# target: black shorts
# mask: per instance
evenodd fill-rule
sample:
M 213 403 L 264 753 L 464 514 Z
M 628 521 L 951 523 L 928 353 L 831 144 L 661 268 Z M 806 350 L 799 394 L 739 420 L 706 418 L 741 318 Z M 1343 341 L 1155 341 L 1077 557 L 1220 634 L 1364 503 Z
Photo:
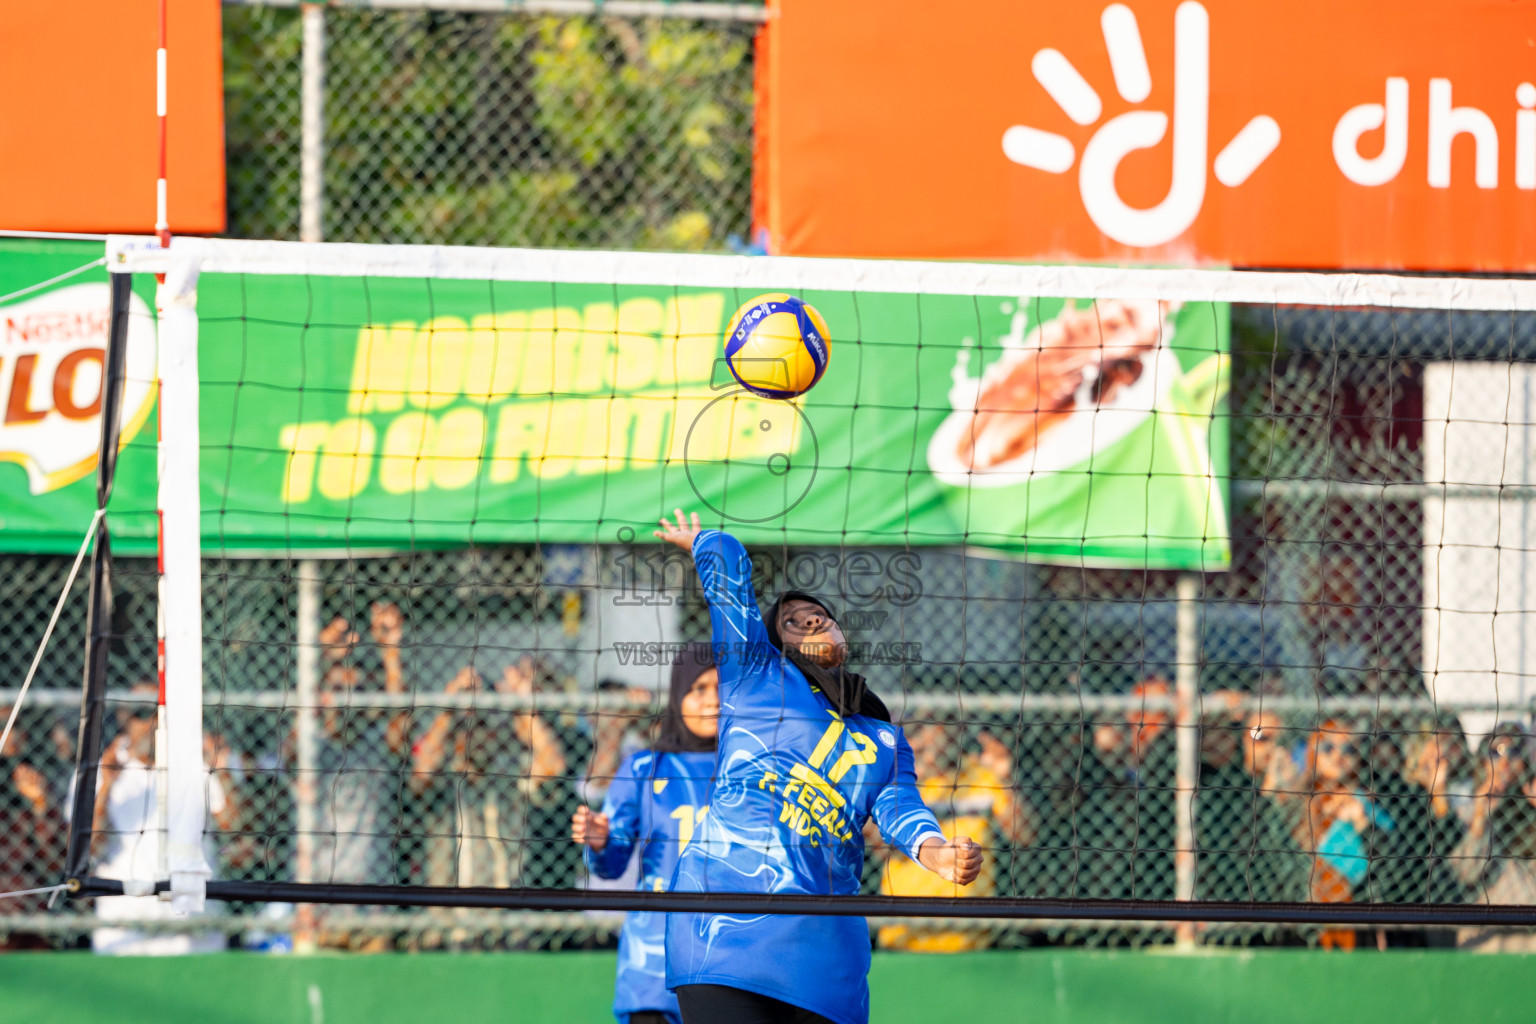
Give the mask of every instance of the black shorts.
M 671 1024 L 673 1018 L 661 1011 L 639 1011 L 627 1015 L 627 1024 Z
M 826 1017 L 777 999 L 733 987 L 709 984 L 694 984 L 679 987 L 676 991 L 685 1024 L 833 1024 Z

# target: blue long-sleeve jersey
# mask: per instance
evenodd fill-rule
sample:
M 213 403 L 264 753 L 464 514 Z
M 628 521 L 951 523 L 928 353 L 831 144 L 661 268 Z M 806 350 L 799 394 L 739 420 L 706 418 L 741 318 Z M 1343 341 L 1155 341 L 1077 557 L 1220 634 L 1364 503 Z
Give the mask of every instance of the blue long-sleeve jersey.
M 915 857 L 925 839 L 942 837 L 937 821 L 918 795 L 910 748 L 899 727 L 865 716 L 839 717 L 832 703 L 771 645 L 752 589 L 747 553 L 735 538 L 712 529 L 697 536 L 692 551 L 710 609 L 720 688 L 720 738 L 710 812 L 679 859 L 673 890 L 851 895 L 859 892 L 864 856 L 862 826 L 872 816 L 889 843 Z M 667 987 L 714 983 L 753 991 L 810 1010 L 841 1024 L 864 1024 L 868 1019 L 869 932 L 863 918 L 679 913 L 667 916 Z
M 586 848 L 587 867 L 597 876 L 610 879 L 622 876 L 637 849 L 640 860 L 640 889 L 663 892 L 672 878 L 679 855 L 695 836 L 699 823 L 707 816 L 709 792 L 715 764 L 715 753 L 661 753 L 645 750 L 634 753 L 624 760 L 606 795 L 603 812 L 610 820 L 610 839 L 601 852 Z M 665 985 L 665 914 L 639 911 L 627 914 L 621 931 L 613 1013 L 622 1024 L 631 1013 L 659 1010 L 681 1020 L 677 1000 Z

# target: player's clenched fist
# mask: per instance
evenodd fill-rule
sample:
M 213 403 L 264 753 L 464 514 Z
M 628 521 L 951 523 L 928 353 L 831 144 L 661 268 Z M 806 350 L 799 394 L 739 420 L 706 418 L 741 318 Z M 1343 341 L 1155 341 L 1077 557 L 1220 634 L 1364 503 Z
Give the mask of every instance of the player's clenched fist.
M 573 815 L 571 825 L 571 838 L 577 843 L 589 846 L 595 851 L 600 852 L 607 844 L 610 833 L 610 825 L 608 816 L 592 811 L 588 806 L 582 806 Z
M 933 837 L 923 843 L 919 852 L 919 859 L 923 866 L 948 881 L 964 886 L 971 884 L 978 877 L 982 863 L 982 849 L 967 836 L 958 836 L 953 840 L 945 843 Z

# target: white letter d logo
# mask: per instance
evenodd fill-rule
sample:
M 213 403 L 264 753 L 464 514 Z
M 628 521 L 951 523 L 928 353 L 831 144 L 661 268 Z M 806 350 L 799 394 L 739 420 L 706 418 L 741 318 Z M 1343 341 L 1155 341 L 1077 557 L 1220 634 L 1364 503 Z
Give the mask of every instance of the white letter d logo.
M 1115 174 L 1121 161 L 1132 151 L 1156 146 L 1167 132 L 1169 117 L 1161 111 L 1133 111 L 1117 116 L 1103 125 L 1085 146 L 1078 174 L 1084 207 L 1096 226 L 1112 239 L 1129 246 L 1156 246 L 1172 240 L 1191 227 L 1200 210 L 1205 195 L 1208 109 L 1208 15 L 1199 3 L 1185 2 L 1178 7 L 1175 18 L 1175 78 L 1172 185 L 1166 197 L 1154 207 L 1142 211 L 1126 205 L 1115 188 Z
M 1114 183 L 1118 167 L 1128 154 L 1160 144 L 1169 130 L 1169 115 L 1160 111 L 1135 110 L 1118 115 L 1101 125 L 1083 149 L 1078 182 L 1085 210 L 1101 232 L 1125 246 L 1147 247 L 1165 244 L 1187 231 L 1200 213 L 1206 190 L 1209 89 L 1209 20 L 1205 8 L 1194 0 L 1187 0 L 1176 9 L 1172 130 L 1173 167 L 1171 187 L 1162 201 L 1150 209 L 1134 209 L 1121 198 Z M 1118 2 L 1105 9 L 1101 23 L 1118 91 L 1123 99 L 1138 104 L 1150 94 L 1150 77 L 1135 14 Z M 1036 77 L 1067 115 L 1079 124 L 1093 124 L 1103 110 L 1098 95 L 1062 54 L 1048 49 L 1037 54 L 1032 66 Z M 1272 118 L 1262 115 L 1252 118 L 1217 156 L 1213 170 L 1219 182 L 1232 188 L 1243 183 L 1279 145 L 1280 129 Z M 1004 133 L 1003 151 L 1011 161 L 1054 174 L 1069 170 L 1074 154 L 1070 139 L 1027 126 L 1013 126 Z

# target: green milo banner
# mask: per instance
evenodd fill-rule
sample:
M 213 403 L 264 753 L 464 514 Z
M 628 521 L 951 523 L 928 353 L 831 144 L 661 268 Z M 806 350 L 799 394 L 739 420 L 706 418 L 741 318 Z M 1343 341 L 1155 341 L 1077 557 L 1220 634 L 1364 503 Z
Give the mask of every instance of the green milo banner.
M 198 289 L 204 544 L 221 550 L 388 549 L 508 542 L 610 542 L 645 536 L 659 514 L 681 506 L 753 543 L 964 545 L 1040 560 L 1088 564 L 1217 569 L 1228 562 L 1226 418 L 1228 312 L 1222 305 L 801 291 L 831 325 L 831 363 L 821 383 L 794 403 L 761 399 L 737 387 L 721 361 L 721 335 L 731 313 L 752 295 L 724 289 L 376 278 L 203 275 Z M 1 366 L 0 386 L 34 413 L 56 398 L 41 419 L 0 430 L 15 470 L 0 469 L 7 547 L 56 549 L 77 544 L 94 503 L 89 417 L 70 419 L 99 399 L 99 357 L 80 355 L 63 385 L 63 345 L 33 367 L 29 396 L 18 400 L 12 365 Z M 114 525 L 124 544 L 153 537 L 153 321 L 139 281 Z M 23 277 L 14 263 L 33 260 L 32 281 L 46 279 L 53 265 L 11 249 L 5 253 L 7 292 Z M 57 289 L 5 303 L 6 327 L 29 302 L 41 313 Z M 103 304 L 99 334 L 78 343 L 94 352 L 105 344 Z
M 105 241 L 0 237 L 0 406 L 0 550 L 72 553 L 79 548 L 96 507 L 95 477 L 100 434 L 100 412 L 108 323 L 109 285 L 103 259 Z M 154 281 L 135 281 L 123 419 L 124 452 L 119 464 L 119 488 L 113 503 L 115 531 L 122 533 L 125 549 L 153 552 L 156 474 L 154 443 Z

